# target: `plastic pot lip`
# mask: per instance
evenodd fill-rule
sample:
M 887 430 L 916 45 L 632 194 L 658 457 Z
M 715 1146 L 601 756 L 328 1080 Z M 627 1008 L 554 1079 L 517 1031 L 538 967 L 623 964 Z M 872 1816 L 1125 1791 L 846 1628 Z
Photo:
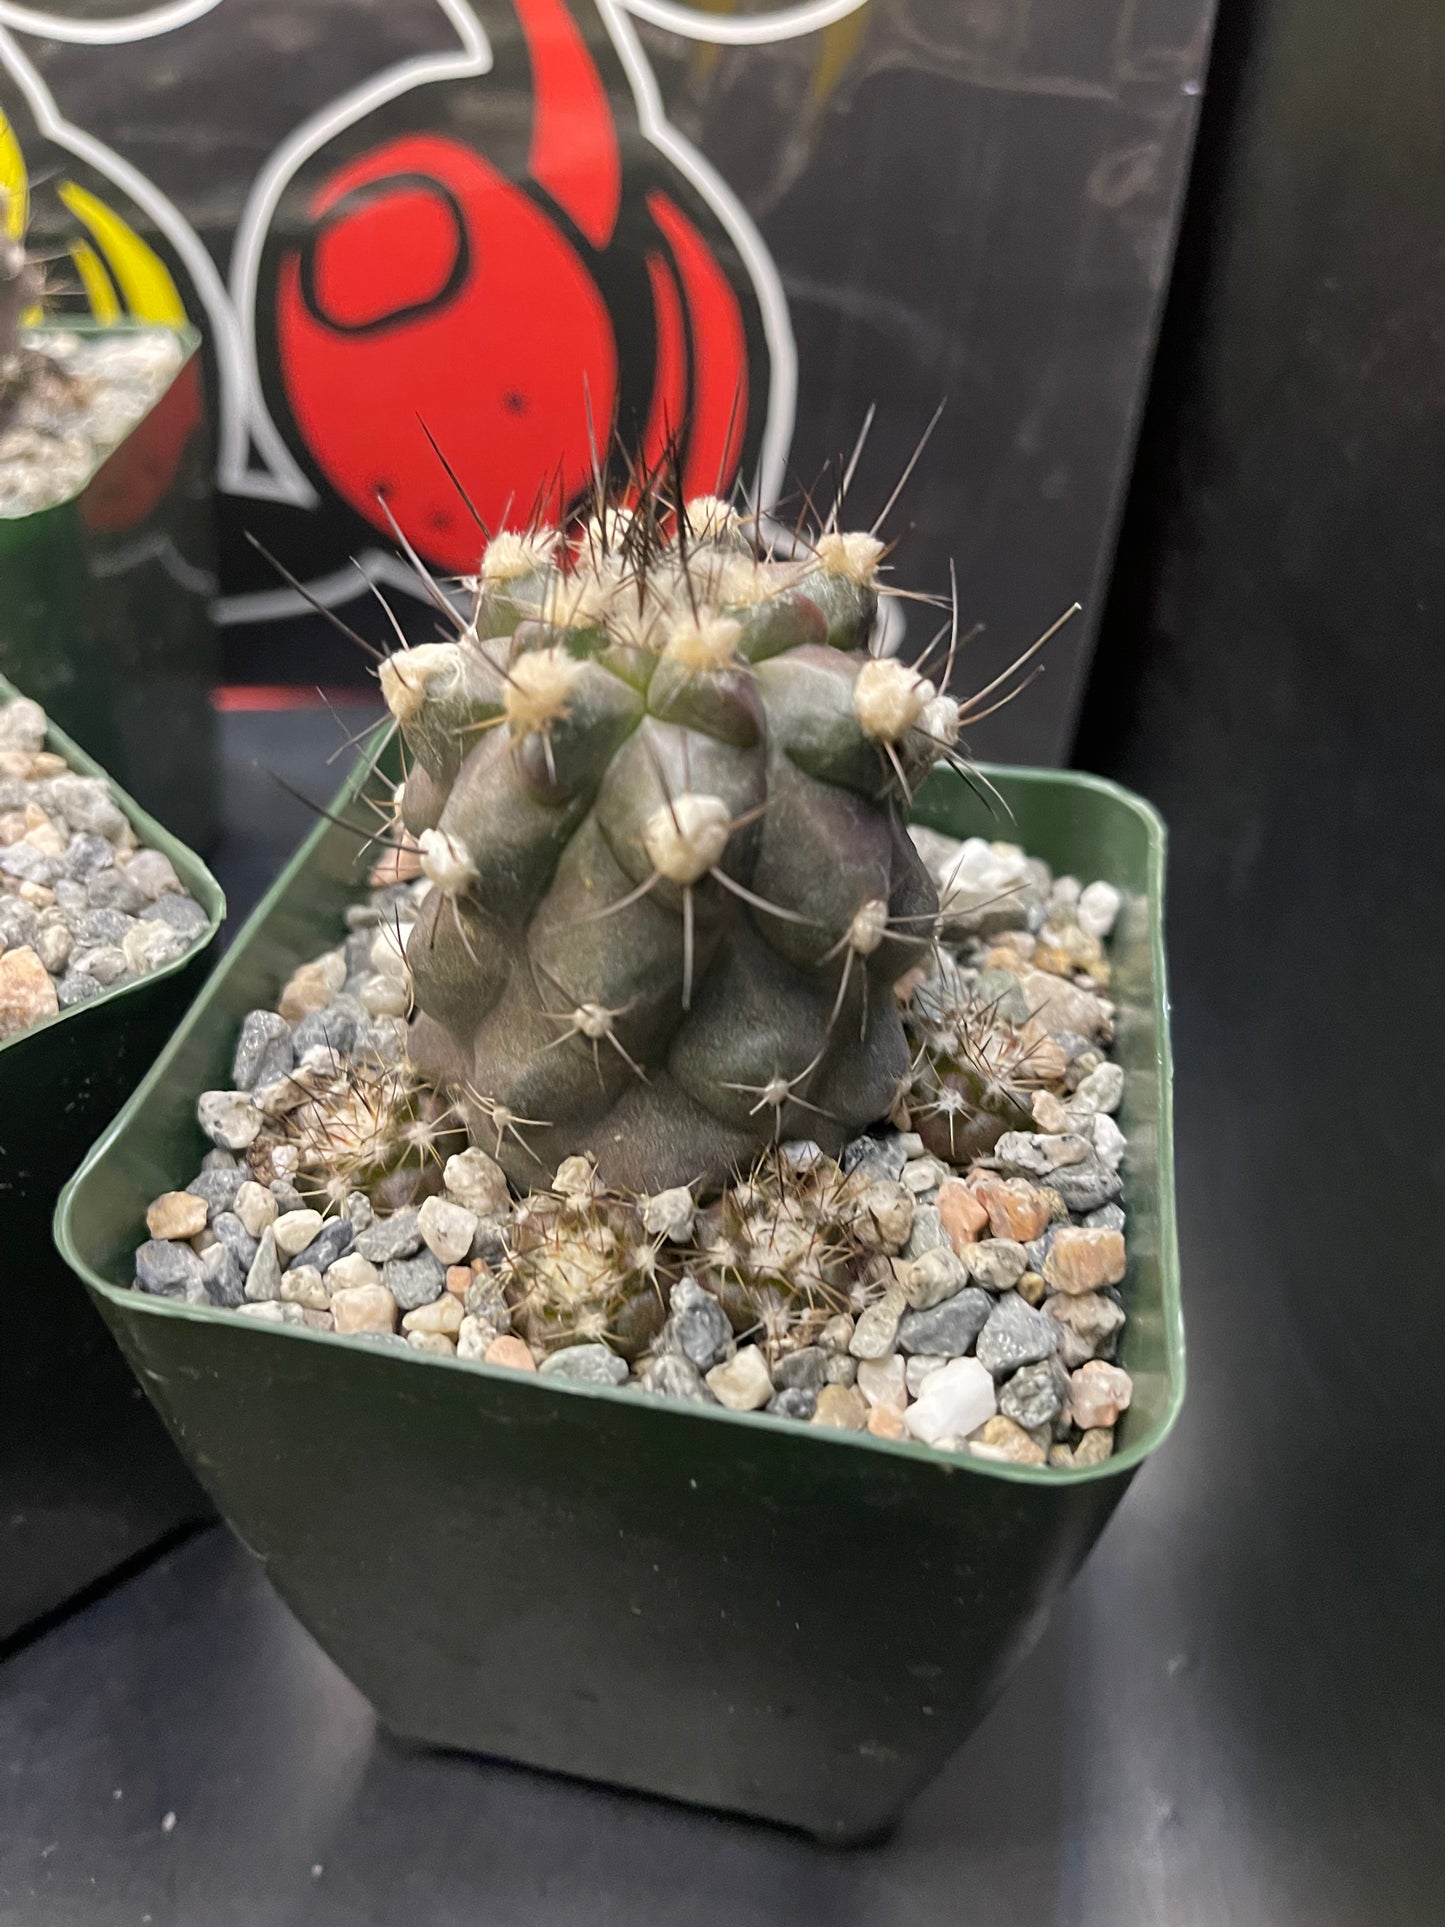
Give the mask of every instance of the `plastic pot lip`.
M 170 380 L 122 440 L 98 455 L 84 476 L 68 494 L 24 516 L 0 518 L 0 527 L 12 520 L 18 523 L 30 522 L 70 508 L 81 498 L 105 465 L 158 406 L 199 350 L 201 339 L 198 329 L 189 322 L 177 325 L 161 322 L 144 322 L 129 318 L 107 323 L 79 318 L 72 320 L 57 316 L 48 318 L 26 333 L 74 334 L 90 338 L 102 336 L 129 336 L 168 333 L 181 341 L 184 353 Z
M 1159 1243 L 1169 1390 L 1166 1407 L 1154 1425 L 1101 1464 L 1082 1467 L 1031 1466 L 944 1453 L 913 1439 L 891 1440 L 836 1429 L 789 1426 L 765 1414 L 659 1399 L 627 1389 L 535 1378 L 539 1393 L 597 1399 L 634 1408 L 644 1396 L 682 1422 L 744 1426 L 775 1439 L 783 1433 L 823 1447 L 900 1456 L 943 1476 L 964 1475 L 1041 1488 L 1062 1489 L 1131 1475 L 1167 1438 L 1177 1419 L 1185 1393 L 1185 1349 L 1179 1281 L 1173 1150 L 1172 1066 L 1163 931 L 1163 894 L 1167 835 L 1162 818 L 1149 802 L 1110 780 L 1074 771 L 980 763 L 982 773 L 1014 782 L 1066 785 L 1107 796 L 1138 818 L 1146 833 L 1152 993 L 1157 1032 Z M 224 1308 L 187 1305 L 136 1291 L 99 1275 L 79 1253 L 70 1226 L 74 1202 L 93 1167 L 125 1132 L 153 1089 L 163 1081 L 183 1041 L 204 1013 L 204 996 L 193 1005 L 162 1054 L 62 1190 L 54 1214 L 54 1236 L 61 1255 L 91 1291 L 131 1317 L 173 1319 L 237 1331 L 241 1321 Z M 288 1340 L 365 1353 L 391 1369 L 444 1370 L 518 1382 L 534 1378 L 508 1368 L 433 1356 L 414 1355 L 355 1336 L 291 1326 L 256 1326 L 253 1335 L 261 1341 Z M 236 937 L 230 954 L 240 956 L 325 830 L 324 823 L 306 839 Z M 369 770 L 388 726 L 384 726 L 364 749 L 357 772 Z M 344 801 L 360 778 L 358 772 L 341 795 Z
M 143 844 L 166 855 L 190 893 L 208 914 L 205 934 L 182 955 L 129 984 L 104 987 L 96 996 L 64 1009 L 0 1043 L 0 1054 L 21 1049 L 83 1013 L 116 1003 L 132 993 L 177 974 L 205 954 L 214 941 L 226 914 L 226 900 L 220 885 L 201 859 L 129 796 L 99 764 L 48 718 L 46 747 L 64 757 L 71 772 L 104 780 L 110 795 L 136 831 Z M 0 706 L 25 694 L 0 675 Z

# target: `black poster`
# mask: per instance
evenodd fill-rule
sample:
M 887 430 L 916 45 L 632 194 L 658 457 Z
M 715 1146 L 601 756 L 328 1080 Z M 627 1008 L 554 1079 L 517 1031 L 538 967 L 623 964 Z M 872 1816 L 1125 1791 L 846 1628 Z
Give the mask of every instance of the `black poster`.
M 41 249 L 66 255 L 62 308 L 198 323 L 216 439 L 227 673 L 244 681 L 275 668 L 277 626 L 303 606 L 246 539 L 249 532 L 331 606 L 412 583 L 394 556 L 387 511 L 438 572 L 472 568 L 479 534 L 423 429 L 431 431 L 489 526 L 567 513 L 589 481 L 592 436 L 612 423 L 644 463 L 677 438 L 688 492 L 741 489 L 790 521 L 807 493 L 826 511 L 841 467 L 873 409 L 844 517 L 867 524 L 882 510 L 940 402 L 944 413 L 881 532 L 896 539 L 895 581 L 946 595 L 954 566 L 963 625 L 982 624 L 960 682 L 985 683 L 1076 598 L 1087 612 L 1049 646 L 1043 680 L 987 728 L 988 753 L 1048 758 L 1065 752 L 1168 265 L 1207 44 L 1211 0 L 811 0 L 741 12 L 727 0 L 166 0 L 141 12 L 95 0 L 43 10 L 0 0 L 0 177 Z M 932 610 L 894 601 L 898 642 L 922 641 Z M 286 673 L 316 675 L 304 629 L 287 629 Z

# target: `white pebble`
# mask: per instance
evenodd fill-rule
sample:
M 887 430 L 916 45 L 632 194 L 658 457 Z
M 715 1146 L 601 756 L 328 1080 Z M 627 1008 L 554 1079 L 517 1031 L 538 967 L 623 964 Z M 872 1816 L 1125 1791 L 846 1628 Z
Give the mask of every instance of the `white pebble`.
M 493 1219 L 505 1215 L 509 1208 L 509 1193 L 505 1173 L 495 1160 L 479 1149 L 473 1147 L 448 1158 L 442 1171 L 445 1190 L 461 1204 L 481 1218 Z
M 320 1231 L 323 1221 L 320 1212 L 313 1209 L 297 1209 L 280 1214 L 274 1221 L 273 1230 L 277 1248 L 285 1257 L 294 1257 L 313 1241 Z
M 237 1192 L 233 1208 L 249 1236 L 258 1240 L 266 1228 L 274 1224 L 279 1214 L 279 1205 L 273 1193 L 254 1181 L 243 1183 Z
M 943 1355 L 917 1354 L 908 1358 L 905 1373 L 905 1382 L 908 1394 L 915 1399 L 920 1396 L 926 1383 L 949 1361 Z
M 967 1436 L 996 1412 L 996 1395 L 992 1374 L 975 1357 L 954 1359 L 928 1378 L 917 1401 L 904 1414 L 904 1425 L 914 1437 L 932 1445 L 949 1436 Z
M 227 1150 L 238 1151 L 249 1147 L 259 1135 L 263 1125 L 262 1115 L 254 1106 L 250 1092 L 218 1091 L 203 1092 L 197 1102 L 197 1118 L 201 1128 L 214 1144 Z
M 737 1412 L 760 1409 L 773 1396 L 773 1386 L 765 1357 L 759 1347 L 751 1345 L 739 1350 L 733 1359 L 712 1368 L 706 1375 L 707 1384 L 722 1405 Z
M 426 1245 L 444 1265 L 458 1264 L 468 1255 L 478 1227 L 477 1214 L 463 1205 L 432 1195 L 419 1207 L 418 1226 Z
M 358 1253 L 350 1252 L 337 1260 L 327 1269 L 326 1278 L 328 1288 L 331 1292 L 380 1284 L 381 1275 L 378 1268 Z
M 1099 1113 L 1093 1121 L 1093 1144 L 1100 1159 L 1110 1171 L 1117 1171 L 1127 1148 L 1127 1141 L 1124 1134 L 1111 1116 Z
M 683 1186 L 662 1191 L 646 1199 L 643 1209 L 644 1227 L 650 1236 L 663 1237 L 674 1243 L 684 1243 L 691 1234 L 696 1212 L 695 1201 L 689 1187 Z
M 1081 892 L 1076 911 L 1078 925 L 1085 933 L 1100 939 L 1107 938 L 1113 929 L 1121 904 L 1120 892 L 1112 885 L 1104 881 L 1095 881 Z
M 858 1389 L 871 1407 L 883 1406 L 901 1413 L 908 1402 L 905 1359 L 896 1353 L 882 1359 L 859 1361 L 856 1381 Z

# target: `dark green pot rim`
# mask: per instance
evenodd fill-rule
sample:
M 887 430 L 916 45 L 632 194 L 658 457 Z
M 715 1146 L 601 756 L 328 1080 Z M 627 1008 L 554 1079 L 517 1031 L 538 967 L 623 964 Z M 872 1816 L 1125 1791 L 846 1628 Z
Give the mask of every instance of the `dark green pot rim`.
M 129 821 L 143 844 L 167 856 L 187 889 L 208 915 L 205 933 L 181 956 L 129 984 L 102 989 L 97 995 L 56 1014 L 0 1043 L 0 1053 L 17 1051 L 83 1013 L 121 1001 L 132 992 L 180 972 L 213 942 L 226 914 L 226 900 L 218 882 L 199 857 L 139 805 L 87 753 L 53 722 L 48 723 L 46 747 L 64 758 L 73 773 L 103 779 L 112 798 Z M 0 706 L 25 694 L 0 675 Z
M 1164 1441 L 1176 1421 L 1185 1392 L 1185 1357 L 1174 1190 L 1172 1075 L 1163 919 L 1166 831 L 1160 815 L 1145 800 L 1108 780 L 1080 773 L 999 765 L 978 765 L 984 775 L 1016 784 L 1065 784 L 1109 798 L 1135 815 L 1144 829 L 1148 848 L 1147 896 L 1153 1013 L 1159 1045 L 1154 1057 L 1157 1080 L 1157 1172 L 1162 1310 L 1169 1388 L 1161 1413 L 1107 1461 L 1083 1468 L 1037 1467 L 945 1454 L 914 1440 L 893 1441 L 829 1428 L 808 1428 L 806 1435 L 822 1449 L 901 1455 L 940 1475 L 993 1479 L 1024 1485 L 1062 1487 L 1127 1476 Z M 236 1315 L 220 1308 L 188 1306 L 135 1291 L 131 1284 L 100 1276 L 82 1257 L 70 1220 L 78 1191 L 113 1143 L 127 1132 L 152 1091 L 165 1081 L 187 1035 L 203 1019 L 212 990 L 248 947 L 330 826 L 325 821 L 305 840 L 254 911 L 161 1056 L 59 1195 L 53 1229 L 61 1255 L 92 1291 L 120 1308 L 127 1317 L 173 1318 L 235 1330 Z M 658 1401 L 682 1422 L 742 1426 L 776 1437 L 777 1419 L 715 1407 Z M 520 1375 L 505 1368 L 387 1349 L 389 1363 L 399 1369 L 440 1370 L 516 1380 Z M 292 1327 L 265 1331 L 268 1339 L 358 1350 L 375 1358 L 378 1348 L 364 1338 Z M 537 1395 L 591 1398 L 636 1405 L 638 1392 L 537 1379 Z M 373 766 L 384 731 L 363 752 L 357 770 L 333 805 L 338 815 Z M 928 824 L 936 813 L 925 795 L 913 818 Z

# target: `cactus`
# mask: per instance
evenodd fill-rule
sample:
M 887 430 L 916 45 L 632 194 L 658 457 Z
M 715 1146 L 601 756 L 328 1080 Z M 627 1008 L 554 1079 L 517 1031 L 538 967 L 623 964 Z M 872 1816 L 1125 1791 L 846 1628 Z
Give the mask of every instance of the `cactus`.
M 666 1316 L 665 1255 L 646 1232 L 641 1210 L 632 1202 L 600 1190 L 591 1160 L 576 1156 L 561 1164 L 552 1192 L 529 1194 L 516 1213 L 504 1270 L 504 1285 L 515 1328 L 538 1349 L 549 1351 L 581 1342 L 605 1342 L 627 1359 L 635 1358 L 660 1330 Z
M 752 538 L 734 510 L 712 497 L 682 505 L 647 487 L 626 507 L 603 503 L 572 542 L 540 528 L 492 539 L 454 640 L 401 649 L 381 664 L 380 681 L 412 761 L 398 809 L 434 888 L 407 946 L 415 999 L 410 1058 L 464 1110 L 472 1136 L 525 1189 L 569 1156 L 591 1155 L 607 1187 L 641 1193 L 680 1183 L 713 1190 L 775 1139 L 806 1135 L 830 1151 L 891 1110 L 911 1065 L 894 985 L 931 947 L 937 894 L 903 827 L 913 786 L 957 743 L 961 709 L 916 667 L 870 653 L 885 547 L 875 536 L 827 530 L 783 556 Z

